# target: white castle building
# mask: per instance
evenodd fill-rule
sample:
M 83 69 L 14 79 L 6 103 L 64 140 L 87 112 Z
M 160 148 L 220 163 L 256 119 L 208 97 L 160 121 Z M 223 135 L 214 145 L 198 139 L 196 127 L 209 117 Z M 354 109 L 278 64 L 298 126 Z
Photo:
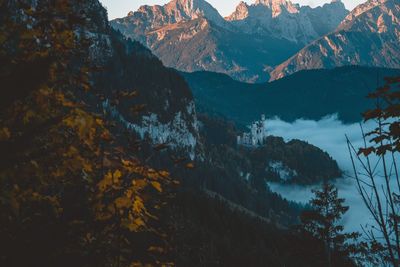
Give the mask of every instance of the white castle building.
M 249 127 L 250 131 L 251 132 L 245 133 L 243 133 L 243 135 L 237 137 L 237 144 L 239 145 L 255 147 L 259 146 L 264 144 L 264 142 L 267 137 L 267 133 L 265 127 L 265 121 L 266 123 L 265 115 L 261 115 L 261 120 L 253 122 Z

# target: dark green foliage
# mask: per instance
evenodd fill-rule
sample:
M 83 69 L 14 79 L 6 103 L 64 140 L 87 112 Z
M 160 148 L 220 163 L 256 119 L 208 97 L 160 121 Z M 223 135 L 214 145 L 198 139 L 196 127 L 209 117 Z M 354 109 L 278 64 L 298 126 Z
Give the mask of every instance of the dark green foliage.
M 132 122 L 136 122 L 140 121 L 142 116 L 150 113 L 158 115 L 158 119 L 162 123 L 170 122 L 179 111 L 185 110 L 192 100 L 192 94 L 184 79 L 175 70 L 171 69 L 165 68 L 159 59 L 152 55 L 150 51 L 139 43 L 135 41 L 127 40 L 119 33 L 109 28 L 109 32 L 114 52 L 110 58 L 108 58 L 104 69 L 96 75 L 96 85 L 97 89 L 103 92 L 108 96 L 114 91 L 137 91 L 137 97 L 130 99 L 122 98 L 120 103 L 117 103 L 118 110 L 123 114 L 125 118 Z M 144 109 L 140 112 L 140 116 L 134 116 L 130 110 L 132 106 L 145 103 Z M 192 119 L 184 111 L 182 115 L 188 121 Z
M 232 147 L 236 147 L 237 137 L 240 133 L 236 128 L 233 122 L 229 121 L 225 118 L 213 116 L 208 116 L 204 114 L 198 114 L 198 118 L 201 122 L 201 134 L 203 142 L 206 146 L 212 146 L 227 145 Z
M 181 178 L 181 186 L 187 188 L 206 190 L 217 193 L 232 202 L 254 212 L 259 215 L 270 219 L 280 224 L 290 225 L 297 222 L 298 215 L 300 214 L 301 207 L 293 203 L 288 202 L 277 194 L 270 191 L 264 178 L 245 180 L 246 174 L 252 172 L 252 165 L 249 159 L 245 154 L 238 150 L 235 143 L 237 131 L 233 125 L 220 118 L 211 118 L 206 116 L 200 115 L 200 136 L 201 140 L 204 145 L 204 159 L 199 159 L 194 162 L 195 168 L 190 170 L 181 167 L 190 161 L 185 157 L 181 158 L 177 155 L 166 151 L 156 152 L 151 146 L 141 145 L 140 157 L 147 160 L 153 166 L 162 169 L 167 169 L 176 177 Z M 173 162 L 181 160 L 181 162 L 177 164 Z
M 286 142 L 280 137 L 268 136 L 263 147 L 255 148 L 248 148 L 237 146 L 237 137 L 241 132 L 232 123 L 220 117 L 212 117 L 202 114 L 199 117 L 202 125 L 200 134 L 206 147 L 206 151 L 210 151 L 212 159 L 217 159 L 231 165 L 223 165 L 225 169 L 234 170 L 245 173 L 250 172 L 256 176 L 266 180 L 283 182 L 277 174 L 267 168 L 268 162 L 278 161 L 283 163 L 284 165 L 297 172 L 297 176 L 287 183 L 310 184 L 340 177 L 342 173 L 338 166 L 337 162 L 327 153 L 316 147 L 303 141 L 297 140 L 293 140 Z
M 186 107 L 192 99 L 186 84 L 174 70 L 166 69 L 147 49 L 135 42 L 126 41 L 108 28 L 105 11 L 97 1 L 43 1 L 39 3 L 51 14 L 59 10 L 60 27 L 67 30 L 64 35 L 56 33 L 53 37 L 64 37 L 51 45 L 61 50 L 49 49 L 55 58 L 45 56 L 42 64 L 23 55 L 16 60 L 12 51 L 2 48 L 0 77 L 5 89 L 1 92 L 0 143 L 0 223 L 0 265 L 9 267 L 32 266 L 129 266 L 134 261 L 157 263 L 175 260 L 180 266 L 194 266 L 198 264 L 226 266 L 247 265 L 256 266 L 320 266 L 324 264 L 321 243 L 313 239 L 304 239 L 282 228 L 297 221 L 300 208 L 268 190 L 263 177 L 246 181 L 239 170 L 250 171 L 252 167 L 248 157 L 234 146 L 237 129 L 222 120 L 203 118 L 205 150 L 204 160 L 188 166 L 189 159 L 182 160 L 190 169 L 171 161 L 174 156 L 163 151 L 153 156 L 156 148 L 150 144 L 137 147 L 122 126 L 105 116 L 101 107 L 102 100 L 109 97 L 126 116 L 138 121 L 140 116 L 130 116 L 127 111 L 130 104 L 147 104 L 146 113 L 154 112 L 160 115 L 160 121 L 169 121 L 172 115 Z M 176 191 L 176 199 L 157 180 L 165 177 L 146 165 L 156 168 L 168 164 L 176 177 L 182 177 L 180 190 Z M 68 40 L 75 39 L 75 31 L 82 33 L 85 29 L 97 36 L 97 55 L 90 54 L 84 41 L 65 47 Z M 149 220 L 147 211 L 158 216 L 158 212 L 172 197 L 174 201 L 168 210 L 163 209 L 157 221 Z M 75 13 L 84 16 L 87 24 L 70 28 L 69 19 L 76 20 Z M 55 28 L 53 17 L 45 16 L 44 31 Z M 138 91 L 140 95 L 134 100 L 116 97 L 126 92 L 130 93 Z M 123 218 L 133 209 L 139 221 Z M 152 228 L 147 232 L 135 232 L 140 225 Z M 131 206 L 132 195 L 141 197 Z M 170 100 L 168 109 L 164 104 L 166 99 Z M 170 231 L 168 236 L 163 235 L 166 228 Z M 58 64 L 50 68 L 47 62 Z M 162 197 L 156 191 L 167 192 Z M 158 247 L 150 251 L 150 245 Z M 28 54 L 37 54 L 27 49 Z M 132 227 L 132 232 L 123 227 Z M 108 218 L 110 211 L 115 215 Z M 148 179 L 139 183 L 140 178 Z M 138 193 L 140 186 L 144 192 Z
M 249 84 L 236 81 L 226 75 L 208 72 L 183 73 L 192 90 L 197 105 L 200 111 L 210 114 L 215 114 L 225 117 L 239 125 L 248 125 L 262 114 L 272 117 L 277 116 L 286 121 L 291 121 L 302 118 L 318 120 L 327 115 L 337 113 L 340 119 L 345 122 L 358 122 L 362 120 L 361 113 L 374 107 L 374 101 L 369 100 L 365 97 L 375 89 L 379 78 L 381 85 L 384 81 L 384 77 L 400 74 L 399 70 L 351 66 L 327 70 L 318 70 L 302 71 L 285 78 L 266 84 Z
M 267 266 L 272 267 L 277 266 L 300 267 L 304 266 L 311 267 L 327 266 L 324 251 L 323 243 L 313 238 L 300 236 L 290 230 L 280 229 L 263 221 L 248 216 L 237 210 L 231 210 L 224 201 L 218 198 L 213 199 L 198 191 L 185 191 L 179 193 L 171 206 L 169 224 L 174 235 L 175 256 L 178 266 L 255 266 Z M 355 266 L 352 262 L 338 256 L 336 261 L 340 267 Z
M 291 182 L 308 184 L 338 177 L 341 173 L 335 161 L 319 149 L 304 142 L 294 140 L 288 143 L 284 142 L 282 138 L 272 137 L 268 138 L 265 146 L 255 149 L 244 148 L 236 146 L 236 138 L 239 132 L 233 124 L 221 118 L 216 118 L 205 115 L 199 115 L 201 124 L 200 133 L 205 149 L 205 162 L 196 162 L 196 169 L 186 173 L 182 173 L 178 170 L 179 177 L 185 177 L 183 184 L 190 187 L 204 188 L 217 193 L 231 201 L 280 224 L 289 225 L 296 223 L 301 206 L 286 202 L 281 196 L 270 191 L 266 181 L 275 181 L 276 174 L 265 171 L 269 161 L 274 160 L 281 161 L 291 168 L 296 169 L 300 176 Z M 318 162 L 318 165 L 313 165 L 312 162 Z
M 339 198 L 338 195 L 338 189 L 334 187 L 334 185 L 328 183 L 324 183 L 321 190 L 314 190 L 313 192 L 315 196 L 310 202 L 311 210 L 303 212 L 301 216 L 301 228 L 305 233 L 305 235 L 310 235 L 321 241 L 325 244 L 325 252 L 327 256 L 328 266 L 341 266 L 334 262 L 338 255 L 349 257 L 357 253 L 358 248 L 360 252 L 363 246 L 354 243 L 361 234 L 355 233 L 343 233 L 344 227 L 340 223 L 342 217 L 349 209 L 349 207 L 344 205 L 345 199 Z
M 252 164 L 252 169 L 268 180 L 275 180 L 276 174 L 271 170 L 266 170 L 266 162 L 273 161 L 278 161 L 283 163 L 292 170 L 296 170 L 297 175 L 292 179 L 286 182 L 290 183 L 307 184 L 312 184 L 327 180 L 341 177 L 341 172 L 336 161 L 330 157 L 327 153 L 316 147 L 303 141 L 297 140 L 293 140 L 286 143 L 283 139 L 284 138 L 271 136 L 266 139 L 264 146 L 257 149 L 244 150 Z

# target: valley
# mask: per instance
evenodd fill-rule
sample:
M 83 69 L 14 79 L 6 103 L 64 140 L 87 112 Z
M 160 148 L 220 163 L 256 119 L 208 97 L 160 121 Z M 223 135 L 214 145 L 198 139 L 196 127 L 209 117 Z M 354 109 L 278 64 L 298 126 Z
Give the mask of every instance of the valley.
M 400 180 L 398 163 L 400 150 L 400 4 L 398 0 L 369 0 L 347 11 L 348 4 L 335 0 L 312 7 L 285 0 L 259 0 L 240 2 L 232 13 L 224 17 L 206 0 L 173 0 L 130 10 L 128 3 L 98 1 L 0 0 L 0 163 L 0 248 L 0 266 L 14 267 L 27 266 L 137 267 L 148 266 L 270 266 L 311 267 L 400 266 Z M 109 11 L 117 6 L 126 16 L 110 20 Z

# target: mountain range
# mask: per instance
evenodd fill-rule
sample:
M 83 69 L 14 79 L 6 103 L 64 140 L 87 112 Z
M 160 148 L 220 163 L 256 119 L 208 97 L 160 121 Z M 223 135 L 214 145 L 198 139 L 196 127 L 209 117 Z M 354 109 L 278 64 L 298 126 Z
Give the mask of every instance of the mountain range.
M 160 58 L 165 65 L 185 72 L 208 71 L 224 73 L 239 81 L 255 83 L 275 80 L 305 69 L 333 68 L 338 66 L 355 65 L 394 68 L 400 67 L 399 54 L 399 4 L 397 0 L 370 0 L 358 6 L 351 12 L 347 11 L 342 2 L 336 0 L 322 6 L 314 8 L 298 5 L 286 0 L 257 0 L 251 5 L 241 1 L 232 14 L 224 18 L 210 4 L 203 0 L 173 0 L 164 6 L 141 6 L 138 11 L 129 13 L 127 17 L 111 21 L 112 26 L 128 37 L 138 40 L 151 49 L 154 54 Z
M 138 40 L 151 49 L 153 53 L 161 59 L 166 66 L 189 72 L 204 70 L 225 73 L 236 79 L 249 82 L 263 82 L 269 80 L 269 72 L 277 65 L 284 61 L 311 41 L 335 29 L 348 12 L 341 2 L 333 2 L 317 8 L 301 7 L 285 0 L 259 1 L 251 5 L 241 2 L 234 13 L 225 19 L 209 4 L 203 0 L 174 0 L 163 6 L 141 6 L 138 11 L 129 13 L 127 17 L 111 21 L 112 26 L 122 32 L 125 36 Z
M 352 77 L 365 76 L 371 80 L 376 70 L 361 72 L 326 70 L 301 72 L 267 85 L 241 83 L 224 74 L 206 72 L 185 74 L 164 66 L 152 52 L 137 41 L 129 40 L 109 26 L 106 11 L 97 0 L 77 1 L 25 0 L 0 2 L 0 26 L 7 34 L 0 34 L 3 44 L 0 56 L 0 76 L 3 89 L 0 93 L 1 202 L 1 234 L 0 245 L 7 248 L 0 258 L 0 266 L 104 266 L 159 265 L 165 258 L 166 266 L 325 266 L 325 245 L 288 228 L 297 223 L 303 207 L 288 201 L 270 190 L 267 181 L 309 184 L 336 178 L 341 175 L 338 163 L 325 152 L 305 142 L 296 140 L 285 142 L 282 138 L 269 136 L 261 147 L 243 147 L 237 145 L 237 135 L 243 133 L 231 123 L 205 114 L 198 114 L 199 95 L 214 100 L 209 106 L 239 108 L 238 101 L 252 108 L 251 112 L 260 112 L 264 106 L 276 109 L 279 104 L 284 108 L 304 100 L 299 109 L 289 111 L 294 116 L 313 109 L 312 104 L 324 105 L 341 94 L 353 101 L 359 92 Z M 284 44 L 300 47 L 310 35 L 298 31 L 279 35 L 273 23 L 254 32 L 242 27 L 240 20 L 248 19 L 238 14 L 225 20 L 205 1 L 172 1 L 165 6 L 145 7 L 126 18 L 137 23 L 133 30 L 150 32 L 142 38 L 160 38 L 159 46 L 177 53 L 179 48 L 165 42 L 174 40 L 168 31 L 185 33 L 189 26 L 192 35 L 179 35 L 193 46 L 197 39 L 232 46 L 228 56 L 241 55 L 258 58 L 258 43 L 251 43 L 257 35 L 261 43 L 271 39 L 270 47 L 285 52 Z M 301 8 L 288 2 L 258 2 L 248 8 L 250 14 L 259 7 L 270 11 L 271 22 L 304 16 Z M 330 83 L 345 80 L 343 91 L 320 89 L 323 80 Z M 335 266 L 356 266 L 347 257 L 333 254 Z M 237 44 L 220 38 L 228 36 L 236 39 L 244 47 L 254 48 L 253 54 L 247 51 L 237 54 Z M 324 31 L 322 22 L 313 26 L 315 32 Z M 203 55 L 213 52 L 212 45 L 197 55 Z M 252 72 L 233 72 L 246 79 Z M 239 110 L 248 118 L 253 118 L 246 110 Z M 343 6 L 339 1 L 327 6 Z M 295 174 L 292 180 L 285 173 Z M 223 88 L 216 91 L 221 80 Z M 244 62 L 251 66 L 251 58 Z M 125 209 L 116 212 L 119 205 Z M 351 101 L 344 104 L 352 108 Z
M 300 70 L 309 69 L 331 68 L 339 66 L 354 65 L 396 68 L 400 68 L 400 59 L 399 55 L 400 47 L 400 2 L 397 0 L 371 0 L 356 7 L 340 24 L 335 31 L 322 37 L 308 45 L 289 59 L 275 68 L 271 75 L 271 79 L 278 79 L 291 74 Z

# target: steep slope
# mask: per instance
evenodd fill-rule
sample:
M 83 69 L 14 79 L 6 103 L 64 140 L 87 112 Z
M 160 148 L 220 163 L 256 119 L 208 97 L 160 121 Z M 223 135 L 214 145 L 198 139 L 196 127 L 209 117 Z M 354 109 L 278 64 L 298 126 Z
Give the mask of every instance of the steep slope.
M 20 1 L 1 1 L 0 28 L 8 34 L 1 34 L 2 43 L 0 74 L 2 87 L 0 101 L 0 181 L 1 199 L 0 228 L 2 253 L 0 259 L 0 266 L 112 266 L 153 265 L 203 266 L 234 265 L 269 266 L 293 265 L 300 266 L 321 266 L 324 262 L 323 245 L 268 223 L 295 223 L 299 210 L 298 206 L 268 191 L 264 181 L 258 188 L 248 183 L 232 168 L 221 168 L 219 164 L 236 165 L 239 161 L 227 161 L 222 149 L 217 156 L 223 161 L 199 160 L 194 166 L 180 167 L 178 162 L 188 162 L 155 149 L 157 142 L 167 142 L 188 153 L 183 137 L 172 134 L 182 132 L 196 136 L 196 119 L 191 95 L 185 82 L 174 70 L 169 70 L 142 45 L 125 40 L 108 27 L 106 12 L 97 0 L 79 1 L 26 0 Z M 168 172 L 155 170 L 158 159 L 168 160 L 174 176 L 183 178 L 177 191 L 177 181 L 170 181 Z M 140 158 L 145 145 L 149 146 L 153 157 Z M 220 191 L 211 192 L 204 185 Z M 147 104 L 145 110 L 136 105 Z M 135 134 L 143 140 L 132 138 Z M 299 250 L 303 257 L 298 259 Z M 337 266 L 345 266 L 338 261 Z
M 199 149 L 198 140 L 197 118 L 192 94 L 185 81 L 176 71 L 165 67 L 160 60 L 156 57 L 146 48 L 138 42 L 125 40 L 125 37 L 118 33 L 109 25 L 106 11 L 98 1 L 92 0 L 86 3 L 79 2 L 71 5 L 75 12 L 84 15 L 86 19 L 85 27 L 75 28 L 76 36 L 80 41 L 87 43 L 86 58 L 80 58 L 77 62 L 77 67 L 87 61 L 94 70 L 90 72 L 90 85 L 97 90 L 81 96 L 116 119 L 130 132 L 136 135 L 142 140 L 146 140 L 155 145 L 162 143 L 168 143 L 173 150 L 183 152 L 187 156 L 193 159 Z M 28 1 L 28 6 L 32 5 L 34 9 L 40 9 L 48 2 L 44 1 Z M 17 1 L 7 1 L 7 7 L 17 9 L 21 4 Z M 121 97 L 122 94 L 134 95 L 136 97 Z M 31 20 L 36 21 L 26 16 L 21 19 Z M 145 107 L 138 108 L 145 103 Z
M 325 4 L 321 7 L 313 8 L 306 6 L 301 7 L 286 0 L 257 0 L 254 4 L 248 5 L 244 2 L 240 3 L 233 14 L 226 18 L 244 32 L 272 36 L 280 39 L 284 38 L 290 41 L 304 45 L 333 30 L 337 27 L 342 20 L 348 13 L 342 2 L 336 1 L 329 4 Z
M 232 168 L 220 168 L 220 162 L 234 167 L 240 160 L 227 162 L 222 150 L 210 160 L 200 160 L 190 167 L 184 168 L 178 164 L 189 160 L 172 158 L 176 153 L 162 153 L 153 146 L 161 141 L 180 148 L 187 154 L 186 137 L 173 134 L 182 132 L 196 137 L 196 117 L 191 95 L 186 84 L 176 71 L 165 68 L 158 59 L 140 44 L 126 41 L 108 27 L 106 12 L 97 0 L 79 1 L 26 0 L 18 1 L 1 1 L 0 22 L 2 46 L 0 56 L 0 78 L 3 90 L 0 90 L 0 229 L 2 253 L 0 259 L 0 266 L 130 266 L 134 265 L 149 266 L 170 265 L 187 266 L 232 266 L 251 262 L 251 266 L 280 266 L 281 264 L 301 266 L 320 266 L 325 254 L 315 255 L 315 251 L 323 251 L 323 246 L 315 240 L 308 240 L 311 249 L 304 248 L 304 238 L 271 223 L 294 223 L 300 210 L 297 206 L 268 191 L 264 182 L 257 188 L 248 183 Z M 161 160 L 167 160 L 174 176 L 183 178 L 180 183 L 169 178 L 170 173 L 156 169 Z M 151 148 L 151 157 L 140 157 L 147 145 Z M 146 109 L 138 109 L 137 104 L 147 104 Z M 299 250 L 303 253 L 301 261 L 296 256 Z M 144 140 L 132 138 L 135 134 Z M 241 159 L 234 152 L 234 159 Z M 212 159 L 221 158 L 214 164 Z
M 294 232 L 269 226 L 261 219 L 245 216 L 245 213 L 226 204 L 230 203 L 216 194 L 212 199 L 207 194 L 195 192 L 188 192 L 178 197 L 171 209 L 171 219 L 172 230 L 177 234 L 174 249 L 180 252 L 176 256 L 178 266 L 191 266 L 195 267 L 208 266 L 226 266 L 279 267 L 283 266 L 300 267 L 319 267 L 328 265 L 324 252 L 323 244 L 304 236 L 297 236 Z M 334 265 L 344 267 L 356 267 L 351 261 L 338 255 L 333 255 Z
M 359 122 L 361 118 L 361 113 L 372 107 L 373 103 L 365 97 L 377 87 L 377 78 L 382 85 L 384 77 L 400 75 L 400 70 L 359 67 L 343 67 L 330 70 L 316 70 L 302 71 L 271 83 L 257 85 L 237 82 L 233 80 L 228 76 L 221 74 L 203 72 L 193 73 L 183 73 L 191 88 L 195 98 L 197 108 L 202 112 L 223 116 L 241 125 L 248 125 L 262 114 L 272 117 L 277 116 L 286 121 L 291 121 L 301 118 L 318 120 L 327 115 L 337 113 L 340 119 L 345 122 Z
M 204 0 L 173 0 L 162 6 L 157 5 L 153 6 L 143 5 L 136 12 L 130 11 L 126 17 L 112 21 L 112 25 L 123 33 L 130 37 L 142 37 L 138 39 L 146 44 L 146 40 L 145 35 L 149 32 L 160 29 L 162 27 L 197 19 L 202 18 L 206 18 L 213 21 L 217 25 L 223 26 L 228 25 L 220 15 L 217 10 Z
M 139 213 L 145 212 L 150 216 L 156 203 L 166 200 L 159 192 L 166 192 L 167 171 L 156 182 L 159 172 L 140 159 L 133 142 L 143 143 L 133 136 L 143 132 L 150 137 L 142 139 L 152 144 L 160 141 L 152 137 L 161 135 L 185 155 L 190 154 L 192 148 L 184 145 L 185 136 L 176 136 L 174 132 L 197 136 L 196 128 L 190 126 L 196 119 L 191 95 L 186 84 L 176 71 L 165 68 L 157 58 L 141 45 L 124 40 L 109 27 L 106 11 L 97 0 L 77 1 L 29 0 L 16 1 L 9 0 L 0 2 L 0 33 L 1 37 L 0 72 L 1 93 L 0 130 L 0 211 L 0 246 L 4 249 L 0 258 L 0 266 L 113 266 L 116 258 L 113 252 L 109 253 L 115 242 L 115 228 L 124 239 L 124 245 L 118 241 L 119 266 L 129 266 L 134 262 L 152 262 L 148 248 L 157 238 L 144 228 L 151 223 Z M 128 107 L 136 108 L 133 100 L 149 106 L 137 117 Z M 142 120 L 147 116 L 156 117 L 149 126 Z M 94 236 L 89 247 L 84 239 L 89 235 Z M 153 136 L 153 130 L 158 128 L 161 123 L 165 126 Z M 157 255 L 157 263 L 166 261 L 165 257 Z M 126 196 L 125 204 L 120 205 L 121 196 Z M 108 214 L 106 206 L 116 208 Z M 19 189 L 12 197 L 12 187 Z M 140 245 L 131 246 L 140 239 Z M 122 206 L 131 210 L 122 210 Z M 3 135 L 4 128 L 8 134 Z M 156 183 L 151 186 L 150 180 Z
M 191 72 L 195 71 L 206 70 L 216 72 L 225 73 L 238 80 L 242 80 L 250 82 L 258 82 L 268 80 L 268 71 L 272 66 L 288 57 L 288 55 L 295 53 L 301 46 L 284 40 L 268 37 L 256 37 L 249 34 L 236 32 L 220 27 L 205 19 L 198 19 L 166 29 L 164 28 L 157 31 L 149 33 L 148 40 L 155 38 L 155 34 L 162 34 L 164 38 L 160 41 L 155 41 L 150 47 L 158 57 L 159 56 L 166 65 L 177 69 Z
M 186 83 L 176 71 L 165 67 L 150 51 L 138 42 L 128 41 L 121 35 L 109 26 L 106 12 L 99 2 L 94 0 L 87 4 L 91 9 L 86 11 L 87 6 L 82 3 L 80 8 L 91 15 L 88 25 L 83 33 L 90 45 L 88 49 L 88 59 L 95 70 L 91 75 L 91 84 L 96 90 L 96 96 L 86 96 L 93 104 L 101 100 L 101 104 L 96 104 L 104 112 L 121 123 L 126 130 L 135 135 L 141 140 L 145 140 L 154 145 L 167 142 L 173 150 L 181 152 L 188 157 L 194 159 L 199 149 L 197 122 L 195 107 L 191 93 Z M 136 97 L 122 97 L 123 94 L 130 94 Z M 78 6 L 77 12 L 81 12 Z
M 181 151 L 194 160 L 199 149 L 196 111 L 190 90 L 184 81 L 175 70 L 165 68 L 160 61 L 139 43 L 126 41 L 118 34 L 111 32 L 110 37 L 113 52 L 107 62 L 104 72 L 96 74 L 96 84 L 99 89 L 104 92 L 106 98 L 102 104 L 104 111 L 122 123 L 126 129 L 136 135 L 141 139 L 149 141 L 153 145 L 168 143 L 170 147 L 177 151 Z M 124 97 L 116 101 L 113 96 L 127 87 L 131 93 L 136 92 L 136 96 L 132 98 Z
M 243 3 L 239 5 L 237 11 L 225 20 L 209 4 L 202 0 L 183 1 L 174 0 L 163 6 L 143 6 L 138 11 L 129 13 L 127 17 L 111 21 L 112 26 L 126 36 L 141 42 L 150 48 L 156 56 L 160 58 L 166 66 L 189 72 L 204 70 L 225 73 L 238 80 L 250 82 L 263 82 L 269 79 L 269 71 L 275 66 L 288 58 L 304 46 L 304 44 L 334 29 L 347 13 L 342 3 L 333 3 L 317 9 L 301 8 L 290 3 L 276 0 L 269 2 L 259 2 L 249 7 Z M 246 18 L 239 13 L 241 8 L 249 8 Z M 327 18 L 326 23 L 315 18 L 320 16 Z
M 371 0 L 356 7 L 343 21 L 334 32 L 327 35 L 313 42 L 300 51 L 295 55 L 274 69 L 271 73 L 271 80 L 278 79 L 304 69 L 332 68 L 337 66 L 354 65 L 394 68 L 400 68 L 400 3 L 396 0 Z

